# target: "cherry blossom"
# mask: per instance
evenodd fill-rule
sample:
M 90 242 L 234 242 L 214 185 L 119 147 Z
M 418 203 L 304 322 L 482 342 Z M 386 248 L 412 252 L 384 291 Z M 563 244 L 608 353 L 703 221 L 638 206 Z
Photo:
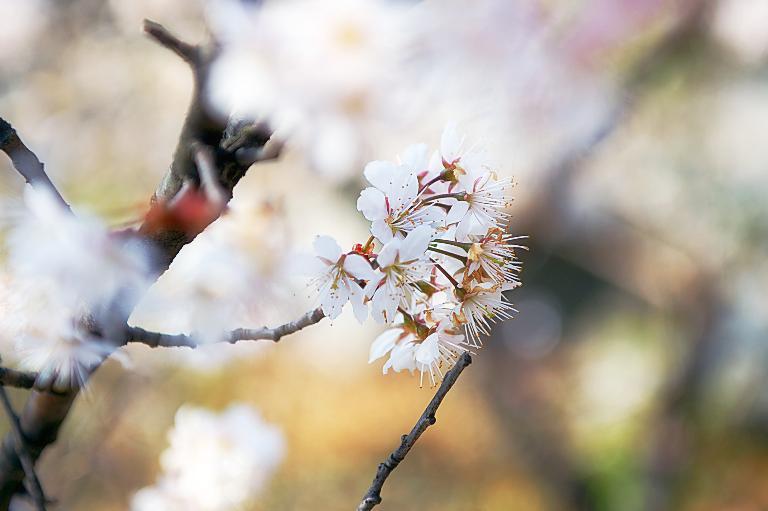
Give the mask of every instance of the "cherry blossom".
M 431 267 L 425 256 L 429 244 L 435 232 L 431 227 L 422 225 L 410 232 L 405 239 L 393 238 L 382 248 L 377 258 L 380 277 L 370 281 L 366 289 L 366 294 L 372 296 L 372 315 L 375 320 L 381 323 L 389 323 L 394 321 L 398 307 L 407 303 L 417 283 L 428 278 Z
M 314 246 L 316 256 L 312 284 L 319 292 L 319 303 L 325 315 L 332 319 L 337 318 L 347 300 L 352 303 L 354 314 L 361 323 L 367 318 L 368 309 L 364 302 L 363 290 L 357 280 L 368 281 L 374 278 L 375 273 L 369 262 L 358 253 L 344 254 L 336 241 L 328 236 L 319 236 L 315 239 Z
M 368 164 L 364 171 L 365 178 L 374 186 L 362 190 L 356 206 L 368 220 L 372 221 L 371 233 L 385 244 L 394 237 L 402 237 L 419 225 L 439 226 L 445 215 L 440 208 L 421 202 L 416 202 L 419 195 L 419 185 L 417 173 L 420 166 L 418 152 L 422 148 L 415 146 L 406 150 L 404 164 L 396 164 L 384 161 L 375 161 Z
M 371 237 L 348 255 L 330 238 L 323 238 L 316 250 L 322 267 L 314 282 L 334 318 L 347 300 L 351 300 L 359 320 L 365 319 L 370 304 L 371 317 L 377 322 L 393 325 L 372 343 L 368 362 L 388 356 L 382 372 L 419 371 L 422 385 L 426 374 L 429 385 L 436 385 L 443 375 L 443 368 L 451 364 L 464 352 L 482 347 L 481 336 L 489 335 L 493 322 L 511 318 L 515 310 L 504 294 L 520 285 L 519 272 L 522 267 L 515 251 L 525 248 L 515 243 L 519 238 L 507 232 L 510 179 L 499 179 L 479 143 L 468 144 L 455 125 L 449 125 L 442 134 L 440 148 L 431 154 L 426 144 L 415 144 L 405 149 L 395 162 L 374 161 L 365 166 L 364 174 L 371 186 L 361 191 L 356 207 L 371 224 Z

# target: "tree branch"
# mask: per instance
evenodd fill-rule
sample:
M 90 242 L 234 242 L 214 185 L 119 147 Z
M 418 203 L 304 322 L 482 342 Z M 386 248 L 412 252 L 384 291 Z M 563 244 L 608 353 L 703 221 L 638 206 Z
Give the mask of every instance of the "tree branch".
M 28 490 L 33 500 L 38 511 L 46 511 L 46 498 L 42 486 L 34 468 L 34 460 L 30 453 L 22 433 L 21 426 L 17 417 L 13 409 L 4 387 L 0 386 L 0 400 L 9 419 L 11 432 L 15 445 L 15 449 L 22 466 L 26 477 Z
M 0 366 L 0 386 L 6 386 L 29 389 L 33 388 L 37 377 L 37 373 L 20 371 Z
M 196 66 L 200 58 L 200 47 L 195 45 L 184 42 L 169 31 L 162 25 L 146 18 L 143 22 L 143 28 L 144 32 L 159 44 L 175 53 L 178 56 L 191 65 Z
M 189 225 L 163 221 L 179 212 L 172 210 L 173 200 L 186 184 L 191 184 L 193 189 L 200 185 L 200 177 L 191 150 L 191 144 L 196 141 L 210 148 L 215 158 L 215 169 L 226 194 L 226 200 L 230 199 L 234 188 L 254 161 L 239 161 L 235 150 L 226 149 L 230 141 L 240 139 L 245 140 L 237 148 L 247 151 L 256 150 L 257 156 L 272 134 L 262 132 L 239 138 L 240 128 L 252 123 L 237 122 L 214 114 L 207 107 L 204 90 L 209 68 L 217 53 L 216 45 L 203 47 L 185 43 L 156 23 L 146 21 L 145 30 L 150 37 L 182 58 L 193 70 L 194 90 L 171 165 L 152 197 L 150 212 L 137 233 L 156 255 L 154 273 L 158 276 L 166 270 L 183 246 L 190 242 L 216 218 L 221 210 Z M 32 459 L 36 460 L 47 446 L 55 442 L 61 425 L 67 416 L 79 390 L 74 388 L 67 392 L 59 394 L 44 391 L 33 390 L 20 416 L 21 431 L 27 443 Z M 25 474 L 11 436 L 6 436 L 0 448 L 0 511 L 6 511 L 14 494 L 21 489 Z M 19 145 L 18 137 L 6 122 L 0 125 L 2 147 L 7 153 L 6 147 L 20 155 L 22 164 L 16 167 L 30 182 L 44 184 L 54 189 L 42 171 L 42 165 Z M 117 314 L 109 314 L 110 325 L 94 325 L 94 334 L 123 329 L 132 307 L 126 306 Z M 192 193 L 191 200 L 197 200 Z
M 307 327 L 317 323 L 325 317 L 323 311 L 319 308 L 305 314 L 296 320 L 273 328 L 266 327 L 255 329 L 248 329 L 240 328 L 232 331 L 219 341 L 233 344 L 239 341 L 271 340 L 278 343 L 282 337 L 295 333 Z M 149 331 L 136 327 L 128 327 L 126 333 L 126 343 L 135 342 L 141 343 L 151 347 L 187 347 L 194 348 L 206 343 L 199 342 L 192 336 L 181 334 L 167 334 Z
M 399 447 L 391 453 L 387 459 L 379 465 L 376 475 L 370 487 L 358 507 L 356 511 L 369 511 L 382 502 L 380 493 L 385 482 L 391 473 L 404 459 L 424 431 L 436 422 L 435 415 L 444 398 L 456 382 L 461 373 L 472 361 L 471 356 L 466 351 L 457 361 L 453 367 L 446 375 L 434 396 L 409 434 L 403 436 Z
M 7 121 L 0 117 L 0 149 L 8 155 L 16 169 L 30 185 L 48 190 L 51 194 L 60 204 L 69 209 L 68 205 L 64 200 L 51 180 L 44 170 L 44 166 L 37 157 L 23 142 L 18 135 L 15 129 Z

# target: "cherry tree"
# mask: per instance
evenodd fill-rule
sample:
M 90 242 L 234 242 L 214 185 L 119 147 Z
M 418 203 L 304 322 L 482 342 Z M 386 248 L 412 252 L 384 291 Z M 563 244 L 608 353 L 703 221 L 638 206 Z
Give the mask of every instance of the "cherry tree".
M 105 359 L 125 357 L 123 347 L 136 342 L 155 348 L 186 347 L 265 340 L 275 342 L 325 319 L 336 319 L 349 302 L 356 320 L 377 322 L 388 328 L 371 343 L 369 363 L 384 358 L 382 373 L 410 371 L 421 385 L 437 389 L 411 430 L 379 466 L 357 509 L 368 510 L 380 503 L 383 484 L 435 419 L 438 407 L 482 346 L 494 322 L 511 318 L 516 312 L 504 293 L 519 286 L 521 237 L 509 232 L 512 181 L 501 172 L 478 139 L 464 134 L 456 124 L 446 125 L 437 148 L 418 143 L 405 148 L 395 158 L 372 161 L 360 169 L 369 185 L 360 192 L 356 210 L 370 223 L 370 237 L 343 247 L 327 232 L 314 238 L 314 255 L 306 260 L 307 284 L 316 297 L 316 308 L 279 326 L 227 328 L 237 317 L 238 307 L 252 299 L 249 262 L 213 242 L 211 253 L 197 265 L 211 275 L 202 293 L 209 298 L 195 311 L 199 322 L 190 333 L 163 333 L 132 324 L 131 314 L 183 249 L 226 213 L 236 185 L 254 166 L 280 157 L 285 143 L 302 145 L 321 173 L 354 161 L 346 156 L 370 134 L 366 112 L 390 110 L 398 51 L 404 42 L 393 34 L 415 33 L 392 28 L 413 23 L 424 12 L 378 1 L 325 3 L 304 0 L 247 7 L 238 2 L 218 1 L 209 18 L 213 36 L 209 44 L 189 44 L 155 21 L 144 21 L 145 34 L 188 64 L 196 85 L 173 158 L 142 219 L 135 227 L 114 229 L 63 198 L 35 155 L 8 121 L 0 118 L 0 146 L 28 185 L 22 197 L 8 209 L 7 261 L 2 293 L 3 326 L 15 340 L 13 356 L 19 364 L 0 367 L 0 395 L 12 428 L 0 451 L 0 509 L 8 509 L 14 497 L 27 493 L 39 510 L 49 502 L 34 468 L 38 457 L 53 443 L 76 398 Z M 162 463 L 164 473 L 155 485 L 141 490 L 133 500 L 134 509 L 161 509 L 170 505 L 224 510 L 245 500 L 245 488 L 260 486 L 283 455 L 281 432 L 247 408 L 234 406 L 218 417 L 189 407 L 179 410 Z M 216 471 L 181 456 L 196 438 L 209 442 L 194 449 L 218 449 L 222 444 L 242 447 L 215 452 L 225 468 Z M 307 9 L 340 25 L 332 38 L 322 23 L 297 24 L 291 9 Z M 314 51 L 338 60 L 348 74 L 318 74 Z M 17 415 L 5 393 L 5 385 L 31 390 L 25 408 Z M 216 495 L 200 495 L 197 481 L 211 479 L 213 471 L 221 484 Z M 227 472 L 228 456 L 241 471 Z M 400 89 L 417 85 L 397 82 Z

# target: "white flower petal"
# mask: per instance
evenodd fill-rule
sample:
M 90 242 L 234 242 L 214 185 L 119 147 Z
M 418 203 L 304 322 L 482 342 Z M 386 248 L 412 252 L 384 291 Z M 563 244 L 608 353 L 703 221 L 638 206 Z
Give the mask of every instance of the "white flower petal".
M 403 329 L 398 328 L 387 330 L 378 336 L 371 345 L 368 364 L 380 358 L 393 349 L 397 341 L 403 333 Z
M 403 212 L 412 205 L 418 194 L 418 179 L 413 171 L 401 166 L 397 168 L 393 174 L 389 185 L 389 189 L 385 192 L 387 196 L 391 210 L 394 212 Z
M 391 266 L 395 261 L 401 246 L 402 240 L 394 238 L 387 242 L 381 250 L 378 256 L 377 261 L 380 268 L 385 268 Z
M 367 164 L 364 170 L 364 174 L 366 178 L 373 186 L 386 193 L 390 188 L 391 181 L 394 173 L 397 171 L 398 167 L 396 164 L 386 161 L 372 161 Z
M 415 357 L 415 350 L 416 346 L 413 342 L 410 341 L 406 342 L 402 342 L 395 346 L 391 352 L 389 361 L 385 368 L 386 372 L 387 365 L 397 372 L 406 369 L 412 372 L 416 368 Z
M 429 161 L 428 146 L 424 143 L 411 145 L 404 150 L 400 158 L 401 163 L 409 170 L 417 174 L 427 170 L 429 166 Z
M 380 220 L 386 218 L 388 215 L 385 196 L 383 192 L 373 187 L 368 187 L 362 191 L 357 201 L 357 207 L 358 211 L 362 212 L 366 219 L 373 221 Z
M 370 263 L 362 256 L 358 254 L 349 254 L 345 259 L 343 267 L 346 273 L 358 279 L 368 281 L 375 278 L 376 274 Z
M 394 236 L 392 230 L 389 225 L 385 220 L 376 220 L 372 222 L 371 228 L 371 232 L 380 242 L 384 243 L 388 243 Z
M 417 363 L 427 366 L 430 366 L 434 363 L 439 360 L 440 355 L 439 348 L 439 337 L 437 333 L 433 333 L 426 338 L 417 348 L 415 351 L 415 359 Z
M 341 285 L 335 286 L 331 285 L 327 290 L 320 298 L 321 307 L 325 315 L 332 320 L 339 316 L 345 303 L 349 300 L 349 289 L 343 283 L 338 283 Z
M 329 236 L 317 236 L 314 241 L 313 245 L 316 255 L 325 259 L 331 262 L 337 262 L 342 253 L 342 250 L 336 241 L 336 240 Z
M 400 257 L 401 261 L 409 261 L 421 258 L 425 253 L 431 240 L 432 240 L 436 232 L 429 226 L 425 225 L 421 225 L 412 230 L 403 241 L 400 250 Z
M 349 284 L 349 298 L 352 305 L 354 314 L 356 318 L 361 324 L 367 319 L 368 313 L 368 307 L 364 302 L 365 295 L 363 289 L 356 283 L 351 281 Z
M 445 220 L 446 224 L 448 225 L 460 222 L 466 215 L 469 209 L 469 203 L 466 201 L 459 201 L 457 200 L 451 207 L 449 211 Z
M 440 151 L 443 159 L 449 162 L 452 162 L 461 156 L 461 146 L 463 142 L 463 137 L 459 134 L 456 123 L 449 123 L 444 130 L 441 139 L 441 147 Z
M 397 308 L 402 300 L 403 296 L 403 290 L 387 281 L 375 291 L 371 303 L 371 314 L 375 321 L 382 323 L 390 323 L 394 322 L 396 316 Z

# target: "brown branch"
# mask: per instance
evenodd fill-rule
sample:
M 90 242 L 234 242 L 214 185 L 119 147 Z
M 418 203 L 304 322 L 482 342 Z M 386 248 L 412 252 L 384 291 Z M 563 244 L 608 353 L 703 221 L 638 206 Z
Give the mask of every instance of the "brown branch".
M 456 382 L 461 373 L 472 361 L 471 356 L 466 351 L 457 361 L 453 367 L 446 375 L 434 396 L 409 434 L 403 436 L 399 447 L 391 453 L 387 459 L 379 465 L 375 478 L 356 511 L 369 511 L 382 502 L 380 493 L 385 482 L 391 473 L 404 459 L 424 431 L 436 422 L 435 415 L 444 398 Z
M 8 155 L 17 171 L 23 176 L 27 183 L 33 186 L 48 190 L 55 199 L 57 201 L 66 208 L 69 209 L 68 205 L 64 200 L 51 180 L 44 170 L 44 166 L 37 157 L 23 142 L 18 135 L 15 129 L 7 121 L 0 117 L 0 149 Z
M 37 373 L 20 371 L 0 366 L 0 386 L 5 386 L 29 389 L 33 388 L 37 377 Z
M 33 500 L 38 511 L 46 511 L 46 498 L 41 484 L 34 467 L 34 460 L 30 453 L 22 432 L 21 426 L 12 406 L 4 387 L 0 386 L 0 400 L 9 419 L 11 432 L 14 442 L 15 449 L 24 471 L 26 478 L 29 493 Z
M 173 52 L 178 56 L 191 65 L 196 66 L 199 60 L 201 51 L 199 46 L 184 42 L 169 31 L 162 25 L 146 18 L 143 22 L 143 29 L 145 33 L 158 43 Z
M 283 337 L 297 332 L 320 321 L 325 317 L 322 310 L 318 308 L 305 314 L 296 320 L 273 328 L 266 327 L 255 329 L 246 329 L 242 328 L 234 330 L 222 338 L 220 342 L 233 343 L 240 341 L 270 340 L 277 343 Z M 136 327 L 128 327 L 126 333 L 126 343 L 137 342 L 153 347 L 187 347 L 194 348 L 206 343 L 199 342 L 192 336 L 181 334 L 167 334 L 149 331 Z

